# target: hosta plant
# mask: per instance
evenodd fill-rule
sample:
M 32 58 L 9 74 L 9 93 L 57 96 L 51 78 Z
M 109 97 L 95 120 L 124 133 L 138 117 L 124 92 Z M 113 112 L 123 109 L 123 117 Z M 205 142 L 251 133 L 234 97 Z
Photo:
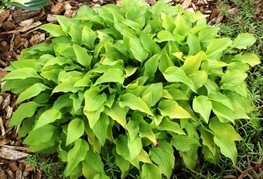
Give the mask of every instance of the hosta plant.
M 256 55 L 244 50 L 255 42 L 255 38 L 247 33 L 240 34 L 234 39 L 217 36 L 219 28 L 207 25 L 205 17 L 199 12 L 185 12 L 181 6 L 171 6 L 160 0 L 154 6 L 148 6 L 145 2 L 136 0 L 124 0 L 118 5 L 108 5 L 91 8 L 83 5 L 73 19 L 62 16 L 56 16 L 59 24 L 45 24 L 40 28 L 50 33 L 50 41 L 24 50 L 19 59 L 6 68 L 9 72 L 4 78 L 3 92 L 9 90 L 18 95 L 17 102 L 19 106 L 11 118 L 10 126 L 20 126 L 19 134 L 32 152 L 57 153 L 61 161 L 67 164 L 63 175 L 75 178 L 82 175 L 87 178 L 108 178 L 104 163 L 105 156 L 110 156 L 121 172 L 120 177 L 125 178 L 130 172 L 143 178 L 170 178 L 175 164 L 175 158 L 180 156 L 187 167 L 193 170 L 200 157 L 216 165 L 221 154 L 236 163 L 237 157 L 236 141 L 242 140 L 240 135 L 234 130 L 236 120 L 249 119 L 248 113 L 254 108 L 248 98 L 249 92 L 244 81 L 250 67 L 261 63 Z

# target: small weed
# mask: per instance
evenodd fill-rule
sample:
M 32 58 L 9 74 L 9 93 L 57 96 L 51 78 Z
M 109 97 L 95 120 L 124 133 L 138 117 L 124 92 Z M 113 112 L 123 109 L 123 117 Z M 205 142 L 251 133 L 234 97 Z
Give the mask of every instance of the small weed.
M 65 167 L 60 161 L 56 161 L 58 160 L 52 158 L 52 156 L 47 156 L 39 153 L 35 153 L 37 154 L 34 154 L 26 160 L 26 165 L 33 165 L 35 169 L 39 170 L 41 172 L 49 179 L 54 179 L 63 178 L 62 174 Z

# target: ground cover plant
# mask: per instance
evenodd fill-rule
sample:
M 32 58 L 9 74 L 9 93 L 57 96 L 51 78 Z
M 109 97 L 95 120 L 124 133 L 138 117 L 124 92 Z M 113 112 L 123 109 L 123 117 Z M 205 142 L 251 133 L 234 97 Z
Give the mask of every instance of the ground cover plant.
M 259 58 L 253 53 L 239 51 L 252 45 L 256 39 L 252 34 L 242 33 L 232 39 L 218 36 L 219 27 L 207 26 L 205 17 L 200 12 L 192 13 L 184 11 L 180 5 L 173 7 L 161 1 L 150 7 L 144 2 L 123 0 L 120 6 L 108 5 L 91 9 L 86 6 L 81 7 L 76 17 L 70 19 L 63 16 L 57 16 L 59 25 L 47 24 L 40 27 L 51 34 L 51 42 L 38 45 L 23 51 L 19 60 L 13 63 L 6 70 L 10 72 L 4 77 L 5 83 L 2 90 L 10 90 L 19 95 L 16 103 L 21 103 L 11 119 L 10 126 L 22 125 L 19 133 L 20 137 L 25 137 L 24 143 L 34 152 L 52 153 L 57 152 L 61 161 L 67 164 L 64 175 L 74 178 L 83 175 L 87 178 L 109 178 L 104 161 L 109 155 L 120 171 L 122 179 L 128 175 L 152 178 L 171 177 L 176 159 L 180 156 L 187 167 L 194 170 L 200 155 L 208 162 L 215 164 L 219 162 L 220 153 L 228 158 L 235 164 L 237 160 L 237 152 L 235 142 L 242 139 L 233 126 L 241 119 L 250 120 L 247 114 L 254 108 L 248 97 L 249 92 L 244 81 L 251 66 L 259 65 Z

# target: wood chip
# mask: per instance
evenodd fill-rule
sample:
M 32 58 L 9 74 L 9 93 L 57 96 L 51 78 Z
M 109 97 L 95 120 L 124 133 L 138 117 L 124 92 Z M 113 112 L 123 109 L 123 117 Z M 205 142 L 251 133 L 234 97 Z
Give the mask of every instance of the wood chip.
M 13 107 L 8 106 L 6 109 L 6 119 L 10 119 L 13 113 Z
M 43 24 L 39 21 L 38 21 L 29 26 L 26 26 L 19 30 L 19 32 L 26 32 L 39 26 Z
M 0 145 L 2 147 L 11 149 L 16 150 L 28 152 L 30 150 L 26 147 L 13 146 L 7 145 Z
M 1 136 L 4 136 L 6 134 L 4 124 L 2 117 L 0 117 L 0 124 L 1 132 Z
M 6 138 L 2 138 L 4 139 L 0 139 L 0 145 L 5 145 L 9 143 L 10 141 L 10 139 Z M 0 176 L 0 178 L 1 178 L 1 177 Z
M 24 27 L 27 26 L 31 26 L 34 22 L 34 18 L 31 18 L 20 22 L 19 25 L 20 26 Z
M 0 178 L 3 179 L 7 179 L 7 177 L 5 173 L 5 171 L 1 171 L 0 174 Z
M 52 13 L 57 15 L 61 14 L 65 11 L 64 4 L 65 3 L 60 2 L 58 3 L 54 6 L 51 7 L 51 11 Z
M 14 22 L 13 22 L 9 20 L 4 22 L 3 21 L 2 28 L 6 31 L 10 31 L 15 29 L 15 25 Z
M 47 21 L 52 23 L 56 23 L 57 21 L 56 16 L 53 14 L 48 14 L 47 17 Z
M 5 98 L 2 105 L 2 108 L 5 109 L 10 105 L 11 97 L 11 96 L 9 93 Z
M 14 179 L 15 178 L 15 174 L 9 169 L 8 168 L 7 173 L 9 177 L 9 178 Z
M 7 73 L 7 72 L 2 70 L 1 68 L 0 71 L 0 78 L 3 78 Z M 0 99 L 0 104 L 2 102 Z
M 41 8 L 40 10 L 30 11 L 16 11 L 12 14 L 13 18 L 13 21 L 16 23 L 18 23 L 22 21 L 27 19 L 36 17 L 37 16 L 41 13 Z
M 185 0 L 182 4 L 183 9 L 187 9 L 191 4 L 192 0 Z
M 31 37 L 31 39 L 29 41 L 31 45 L 34 45 L 39 44 L 39 43 L 44 41 L 45 39 L 45 33 L 43 33 L 39 35 L 38 34 Z
M 9 168 L 12 169 L 10 170 L 14 172 L 18 169 L 17 162 L 12 162 L 10 163 L 9 164 Z
M 10 14 L 10 10 L 7 10 L 0 12 L 0 22 L 2 23 L 3 22 L 8 18 Z
M 23 179 L 24 177 L 23 178 L 23 173 L 21 169 L 18 168 L 16 171 L 16 179 Z
M 21 152 L 11 149 L 3 147 L 1 148 L 0 149 L 0 157 L 4 159 L 11 160 L 19 160 L 24 159 L 29 156 L 30 156 L 29 154 L 22 152 Z

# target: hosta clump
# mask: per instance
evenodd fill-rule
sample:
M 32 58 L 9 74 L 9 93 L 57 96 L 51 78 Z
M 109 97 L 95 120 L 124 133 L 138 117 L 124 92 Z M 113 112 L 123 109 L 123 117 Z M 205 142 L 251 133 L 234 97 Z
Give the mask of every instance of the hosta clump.
M 220 153 L 236 162 L 237 152 L 235 145 L 235 141 L 241 140 L 240 134 L 236 133 L 233 126 L 236 120 L 249 118 L 247 114 L 251 111 L 252 105 L 248 98 L 248 92 L 245 82 L 249 68 L 259 63 L 258 57 L 252 53 L 244 52 L 237 54 L 237 52 L 253 44 L 256 40 L 252 35 L 245 33 L 239 35 L 233 40 L 225 37 L 221 38 L 217 35 L 219 28 L 207 25 L 204 16 L 198 12 L 194 13 L 186 12 L 179 6 L 173 7 L 160 0 L 153 6 L 149 6 L 145 3 L 140 1 L 123 0 L 120 5 L 106 5 L 102 7 L 90 8 L 86 6 L 81 7 L 76 16 L 72 19 L 62 16 L 56 16 L 60 25 L 50 24 L 43 25 L 42 28 L 51 34 L 51 42 L 38 45 L 23 51 L 19 60 L 11 64 L 7 69 L 10 73 L 5 76 L 4 91 L 10 90 L 19 95 L 17 101 L 20 105 L 12 117 L 10 126 L 22 125 L 19 132 L 20 137 L 25 137 L 24 143 L 29 145 L 31 151 L 48 153 L 57 152 L 60 159 L 67 164 L 64 172 L 65 176 L 77 177 L 83 175 L 87 178 L 108 178 L 103 161 L 108 156 L 112 156 L 112 160 L 120 169 L 122 178 L 126 177 L 131 171 L 143 178 L 158 178 L 162 176 L 171 177 L 175 163 L 175 155 L 179 154 L 187 167 L 194 169 L 200 154 L 207 161 L 217 164 Z

